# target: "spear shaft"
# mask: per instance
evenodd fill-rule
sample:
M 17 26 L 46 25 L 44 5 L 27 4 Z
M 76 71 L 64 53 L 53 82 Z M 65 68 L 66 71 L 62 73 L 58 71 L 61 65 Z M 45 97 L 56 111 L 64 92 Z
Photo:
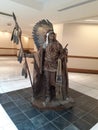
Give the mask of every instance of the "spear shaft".
M 18 24 L 15 14 L 13 12 L 13 18 L 15 22 L 16 28 L 18 28 L 20 32 L 19 38 L 21 47 L 24 57 L 25 63 L 27 68 L 30 81 L 32 88 L 33 90 L 33 84 L 30 72 L 28 64 L 25 53 L 24 54 L 24 50 L 21 37 L 22 31 Z

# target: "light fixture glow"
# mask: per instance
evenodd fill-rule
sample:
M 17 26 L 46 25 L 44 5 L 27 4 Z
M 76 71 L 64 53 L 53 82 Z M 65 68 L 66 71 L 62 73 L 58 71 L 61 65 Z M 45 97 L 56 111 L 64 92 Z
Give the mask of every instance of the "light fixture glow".
M 0 31 L 0 36 L 4 37 L 2 36 L 9 37 L 10 37 L 10 33 L 6 31 L 2 31 L 4 32 Z
M 24 36 L 23 37 L 26 43 L 27 41 L 28 43 L 29 38 L 28 40 L 28 37 Z

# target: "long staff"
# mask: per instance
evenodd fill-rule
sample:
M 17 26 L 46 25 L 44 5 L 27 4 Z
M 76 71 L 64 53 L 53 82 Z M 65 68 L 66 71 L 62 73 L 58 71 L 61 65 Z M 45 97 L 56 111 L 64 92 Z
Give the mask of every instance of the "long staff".
M 32 89 L 33 89 L 33 85 L 31 76 L 28 64 L 25 53 L 24 54 L 24 50 L 21 37 L 22 33 L 22 32 L 21 28 L 20 28 L 15 15 L 13 12 L 13 15 L 12 15 L 15 22 L 15 28 L 18 32 L 18 36 L 21 47 L 22 52 L 24 57 L 26 68 L 27 68 L 30 81 Z
M 23 44 L 22 45 L 21 34 L 22 34 L 22 31 L 21 28 L 19 26 L 18 22 L 17 21 L 15 14 L 13 13 L 13 14 L 8 14 L 8 13 L 0 12 L 1 15 L 4 15 L 9 17 L 13 17 L 14 21 L 15 21 L 15 27 L 14 27 L 14 31 L 17 30 L 17 34 L 16 34 L 18 36 L 11 38 L 11 40 L 14 40 L 15 43 L 18 44 L 20 41 L 21 49 L 22 49 L 22 52 L 24 56 L 25 64 L 26 64 L 26 67 L 28 71 L 29 79 L 30 79 L 31 86 L 33 90 L 33 83 L 32 82 L 31 74 L 30 74 L 29 66 L 28 66 L 28 62 L 27 61 L 25 53 L 24 53 Z M 17 34 L 18 34 L 18 35 Z M 18 39 L 19 39 L 19 40 Z

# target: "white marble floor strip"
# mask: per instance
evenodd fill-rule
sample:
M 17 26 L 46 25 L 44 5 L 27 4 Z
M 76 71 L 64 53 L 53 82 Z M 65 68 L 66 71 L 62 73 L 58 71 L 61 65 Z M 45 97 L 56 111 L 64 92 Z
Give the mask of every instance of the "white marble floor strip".
M 1 104 L 0 105 L 0 130 L 19 130 L 17 128 L 7 114 L 3 108 Z
M 98 130 L 98 123 L 97 123 L 89 130 Z
M 26 79 L 25 77 L 21 75 L 22 68 L 24 61 L 21 64 L 18 62 L 16 57 L 0 57 L 0 93 L 4 93 L 12 91 L 21 89 L 29 87 L 31 87 L 31 85 L 29 77 L 29 75 Z M 33 59 L 27 59 L 28 61 L 29 66 L 31 74 L 32 77 L 32 75 L 33 64 L 31 64 L 31 63 Z M 33 83 L 33 80 L 32 81 Z
M 92 97 L 96 99 L 98 99 L 98 74 L 91 74 L 77 73 L 69 73 L 69 87 L 84 94 Z

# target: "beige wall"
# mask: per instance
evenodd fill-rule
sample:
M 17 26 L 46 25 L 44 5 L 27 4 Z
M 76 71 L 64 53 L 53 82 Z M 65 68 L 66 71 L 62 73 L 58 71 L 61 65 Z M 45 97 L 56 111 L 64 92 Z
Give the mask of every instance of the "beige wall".
M 57 40 L 61 43 L 62 43 L 63 37 L 63 24 L 54 24 L 53 26 L 55 34 L 56 32 Z
M 0 55 L 8 55 L 6 54 L 11 55 L 16 55 L 17 54 L 17 50 L 15 50 L 12 48 L 19 49 L 20 48 L 20 44 L 18 45 L 15 44 L 11 42 L 11 34 L 6 32 L 0 32 L 0 49 L 1 47 L 0 51 Z M 34 48 L 34 44 L 33 39 L 26 37 L 22 36 L 22 41 L 24 49 L 25 48 L 29 48 L 33 49 Z M 1 49 L 3 48 L 8 48 L 6 49 Z M 11 49 L 8 49 L 9 48 Z
M 16 45 L 11 43 L 11 39 L 10 41 L 11 37 L 11 34 L 7 32 L 0 32 L 0 48 L 16 48 Z M 0 55 L 5 55 L 10 54 L 11 55 L 16 54 L 16 50 L 11 50 L 13 49 L 9 50 L 11 49 L 0 49 Z
M 66 24 L 64 25 L 63 40 L 63 46 L 67 41 L 69 45 L 68 44 L 68 49 L 69 55 L 82 56 L 94 57 L 98 57 L 98 25 L 82 24 Z M 89 59 L 69 58 L 68 67 L 73 68 L 87 69 L 98 70 L 98 59 Z
M 29 48 L 33 49 L 34 47 L 34 42 L 32 38 L 30 38 L 22 36 L 22 40 L 23 48 L 26 48 L 24 49 Z M 18 44 L 17 47 L 17 49 L 19 49 L 21 45 L 22 44 Z
M 98 27 L 97 25 L 83 24 L 55 24 L 54 26 L 54 30 L 57 35 L 57 39 L 64 47 L 68 42 L 68 51 L 69 55 L 82 56 L 94 57 L 98 57 Z M 93 59 L 69 58 L 68 61 L 68 67 L 71 68 L 88 69 L 94 70 L 98 70 L 98 59 Z M 10 37 L 11 39 L 11 34 L 5 33 L 0 32 L 0 47 L 10 48 L 20 48 L 19 44 L 17 47 L 16 46 L 16 45 L 12 43 L 11 44 Z M 24 48 L 35 48 L 33 39 L 29 38 L 22 37 L 23 44 Z M 16 54 L 16 51 L 4 50 L 0 50 L 0 54 L 4 53 L 7 54 Z

